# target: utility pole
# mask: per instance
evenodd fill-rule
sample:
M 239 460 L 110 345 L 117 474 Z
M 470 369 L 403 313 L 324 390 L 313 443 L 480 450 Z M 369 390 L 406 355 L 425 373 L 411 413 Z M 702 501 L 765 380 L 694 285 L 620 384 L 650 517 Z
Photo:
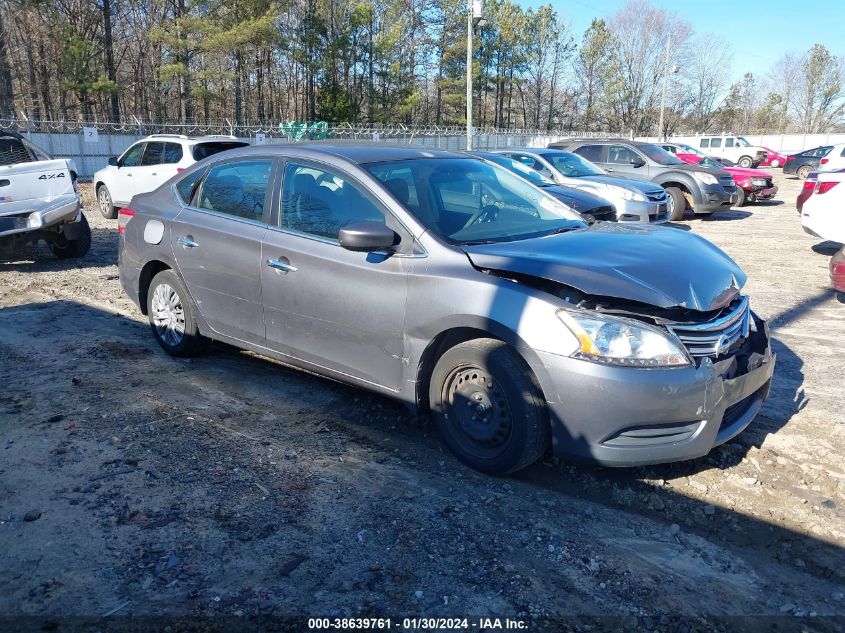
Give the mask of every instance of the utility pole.
M 467 80 L 466 93 L 467 97 L 466 116 L 466 143 L 467 151 L 471 151 L 473 147 L 472 132 L 472 98 L 473 94 L 472 85 L 472 52 L 474 28 L 484 26 L 485 22 L 481 16 L 482 12 L 481 0 L 468 0 L 467 23 Z
M 664 116 L 669 70 L 670 49 L 671 41 L 671 33 L 667 38 L 664 66 L 664 73 L 662 91 L 661 105 L 659 121 L 658 141 L 664 141 Z

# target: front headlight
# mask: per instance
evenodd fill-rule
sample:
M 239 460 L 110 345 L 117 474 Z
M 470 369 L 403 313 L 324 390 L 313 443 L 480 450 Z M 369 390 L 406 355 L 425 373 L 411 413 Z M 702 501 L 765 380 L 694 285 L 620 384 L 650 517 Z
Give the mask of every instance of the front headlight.
M 762 187 L 766 186 L 767 182 L 768 181 L 764 178 L 752 178 L 751 181 L 752 185 L 755 186 Z
M 712 174 L 705 172 L 696 171 L 692 173 L 698 180 L 704 184 L 711 185 L 718 185 L 718 179 Z
M 582 311 L 559 309 L 556 314 L 578 339 L 579 347 L 571 356 L 604 364 L 639 367 L 676 367 L 690 365 L 690 360 L 681 343 L 666 332 L 635 320 L 613 317 Z
M 641 193 L 616 185 L 607 184 L 606 186 L 608 191 L 612 194 L 625 200 L 642 202 L 646 201 L 646 197 Z

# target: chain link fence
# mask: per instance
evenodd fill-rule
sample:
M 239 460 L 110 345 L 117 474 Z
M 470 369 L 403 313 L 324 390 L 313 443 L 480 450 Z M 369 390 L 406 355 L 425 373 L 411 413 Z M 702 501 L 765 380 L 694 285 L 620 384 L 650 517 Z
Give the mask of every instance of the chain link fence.
M 137 140 L 152 134 L 172 134 L 190 136 L 225 135 L 234 137 L 252 143 L 275 143 L 308 140 L 349 140 L 386 142 L 417 145 L 438 149 L 458 151 L 466 149 L 466 128 L 453 126 L 366 125 L 288 122 L 277 126 L 259 125 L 233 125 L 228 120 L 211 124 L 153 124 L 140 121 L 102 122 L 34 121 L 28 119 L 6 118 L 0 120 L 0 130 L 18 131 L 54 157 L 74 159 L 80 178 L 89 179 L 98 170 L 107 164 L 109 157 L 118 156 Z M 627 136 L 622 134 L 570 131 L 549 131 L 487 128 L 477 130 L 473 137 L 473 148 L 480 151 L 517 147 L 544 147 L 557 140 L 575 137 L 594 137 L 599 138 Z

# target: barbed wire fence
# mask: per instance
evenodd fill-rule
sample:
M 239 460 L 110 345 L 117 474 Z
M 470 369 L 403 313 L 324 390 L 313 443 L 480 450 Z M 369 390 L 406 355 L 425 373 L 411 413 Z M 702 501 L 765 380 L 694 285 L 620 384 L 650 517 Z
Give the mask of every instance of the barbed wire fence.
M 21 133 L 33 143 L 55 157 L 73 159 L 81 179 L 91 178 L 96 171 L 107 164 L 109 157 L 118 156 L 137 140 L 153 134 L 166 134 L 184 136 L 202 136 L 221 135 L 234 137 L 254 144 L 288 142 L 308 140 L 342 140 L 386 142 L 418 145 L 431 148 L 457 151 L 466 149 L 466 128 L 458 126 L 409 126 L 401 124 L 332 124 L 324 122 L 289 122 L 273 125 L 264 123 L 237 125 L 227 120 L 210 123 L 149 123 L 134 117 L 117 122 L 87 121 L 35 121 L 24 117 L 0 118 L 0 129 Z M 579 137 L 601 138 L 627 136 L 620 133 L 515 129 L 478 128 L 473 135 L 473 149 L 480 151 L 517 147 L 544 147 L 552 142 L 566 138 Z

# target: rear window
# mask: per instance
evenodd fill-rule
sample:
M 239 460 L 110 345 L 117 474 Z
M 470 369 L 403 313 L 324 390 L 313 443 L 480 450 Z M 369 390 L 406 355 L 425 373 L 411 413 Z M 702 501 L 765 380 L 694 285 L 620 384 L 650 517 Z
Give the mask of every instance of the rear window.
M 193 158 L 198 161 L 221 152 L 233 149 L 247 146 L 248 143 L 237 141 L 217 141 L 202 143 L 195 145 L 192 149 Z
M 33 159 L 26 147 L 21 141 L 15 138 L 0 138 L 0 165 L 6 166 L 26 162 L 31 162 Z

